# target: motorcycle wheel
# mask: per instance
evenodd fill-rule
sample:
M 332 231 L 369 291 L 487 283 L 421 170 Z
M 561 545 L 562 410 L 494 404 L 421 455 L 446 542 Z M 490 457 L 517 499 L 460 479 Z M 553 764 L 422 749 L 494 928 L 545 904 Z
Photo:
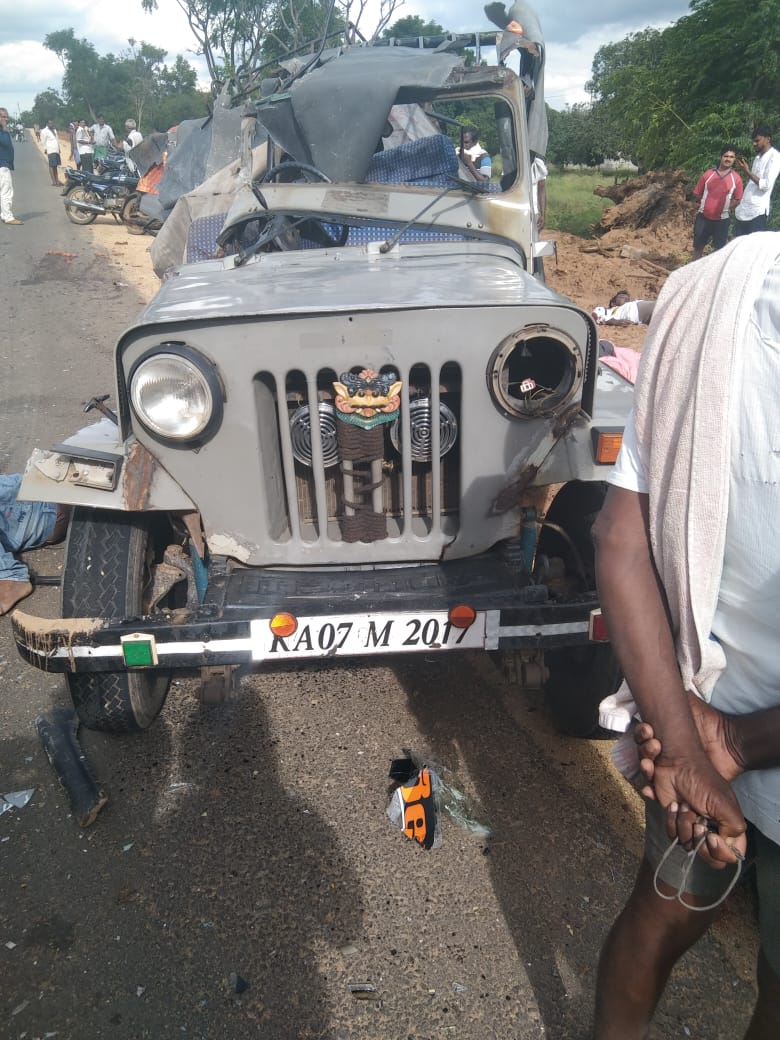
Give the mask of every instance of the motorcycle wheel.
M 146 218 L 141 214 L 140 207 L 140 196 L 136 193 L 132 193 L 123 206 L 121 216 L 129 234 L 138 235 L 144 235 L 146 228 Z
M 94 222 L 98 214 L 92 211 L 80 209 L 72 205 L 72 201 L 80 201 L 96 205 L 101 204 L 98 196 L 89 189 L 79 186 L 72 189 L 65 197 L 65 205 L 68 218 L 75 224 L 83 226 Z

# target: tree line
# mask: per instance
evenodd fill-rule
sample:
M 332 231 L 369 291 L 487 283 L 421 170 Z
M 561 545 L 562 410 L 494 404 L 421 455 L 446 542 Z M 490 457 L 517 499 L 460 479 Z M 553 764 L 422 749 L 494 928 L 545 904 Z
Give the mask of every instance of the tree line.
M 100 112 L 118 134 L 127 118 L 132 118 L 143 131 L 166 130 L 183 119 L 204 116 L 209 112 L 210 93 L 198 89 L 196 69 L 179 54 L 171 65 L 165 64 L 166 51 L 130 38 L 127 51 L 121 54 L 99 55 L 91 41 L 76 38 L 73 28 L 48 33 L 43 42 L 44 46 L 58 56 L 64 68 L 61 90 L 50 88 L 35 97 L 32 109 L 20 115 L 26 126 L 45 123 L 50 118 L 60 127 L 75 119 L 85 118 L 91 124 Z
M 643 169 L 681 168 L 696 176 L 716 160 L 723 144 L 730 143 L 749 158 L 753 153 L 749 136 L 754 125 L 768 123 L 780 139 L 780 0 L 754 0 L 750 5 L 736 0 L 691 0 L 690 13 L 662 31 L 649 28 L 598 48 L 592 67 L 592 76 L 586 87 L 593 102 L 574 105 L 559 113 L 548 109 L 550 125 L 549 161 L 591 164 L 619 156 L 632 160 Z
M 749 157 L 752 126 L 766 122 L 780 134 L 780 48 L 777 27 L 780 23 L 780 0 L 691 0 L 690 13 L 663 31 L 649 28 L 598 48 L 587 87 L 592 102 L 548 110 L 550 137 L 547 158 L 552 163 L 596 164 L 607 158 L 625 157 L 644 169 L 680 167 L 696 176 L 716 159 L 723 143 L 732 143 Z M 314 50 L 327 26 L 329 44 L 359 40 L 445 33 L 442 25 L 413 15 L 390 21 L 401 0 L 381 0 L 377 23 L 369 33 L 360 28 L 366 0 L 178 0 L 212 78 L 212 91 L 227 85 L 236 96 L 254 96 L 276 62 Z M 72 28 L 48 34 L 43 44 L 59 56 L 64 70 L 62 90 L 39 93 L 25 123 L 95 116 L 101 110 L 115 127 L 131 116 L 144 130 L 165 129 L 183 119 L 207 114 L 210 92 L 198 91 L 195 69 L 179 55 L 171 66 L 165 64 L 165 51 L 131 39 L 126 53 L 100 56 L 89 41 L 76 39 Z M 479 125 L 480 112 L 464 111 L 464 118 Z M 140 0 L 143 8 L 152 13 L 158 0 Z M 485 145 L 492 153 L 494 142 L 486 140 Z

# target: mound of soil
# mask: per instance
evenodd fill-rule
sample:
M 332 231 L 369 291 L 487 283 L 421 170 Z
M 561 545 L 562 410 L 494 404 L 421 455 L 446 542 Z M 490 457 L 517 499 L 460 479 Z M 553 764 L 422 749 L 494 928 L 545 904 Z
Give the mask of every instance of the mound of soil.
M 561 232 L 550 232 L 548 236 L 557 243 L 557 256 L 544 261 L 547 284 L 588 311 L 598 304 L 605 305 L 617 291 L 625 289 L 632 299 L 656 299 L 669 273 L 690 260 L 692 247 L 692 232 L 696 206 L 688 199 L 688 178 L 682 171 L 656 171 L 620 184 L 597 187 L 594 194 L 612 199 L 615 204 L 606 211 L 594 231 L 594 239 L 586 240 Z M 603 327 L 603 335 L 619 345 L 641 349 L 647 327 L 633 327 Z

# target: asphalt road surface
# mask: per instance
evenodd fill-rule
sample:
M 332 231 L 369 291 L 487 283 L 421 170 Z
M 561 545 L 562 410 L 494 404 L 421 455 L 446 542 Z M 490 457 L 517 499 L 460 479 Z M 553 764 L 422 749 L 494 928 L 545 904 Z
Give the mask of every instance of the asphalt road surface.
M 35 789 L 28 806 L 0 815 L 0 1037 L 117 1040 L 189 1038 L 287 1040 L 587 1040 L 595 969 L 602 940 L 630 888 L 640 843 L 635 797 L 609 767 L 605 742 L 570 741 L 554 735 L 546 719 L 542 694 L 513 691 L 485 654 L 395 658 L 284 669 L 245 678 L 239 698 L 220 708 L 201 709 L 193 680 L 176 681 L 160 718 L 146 734 L 127 739 L 82 732 L 83 744 L 110 800 L 92 828 L 80 831 L 34 733 L 35 717 L 68 700 L 62 680 L 35 671 L 16 655 L 7 618 L 0 620 L 0 792 Z M 50 445 L 82 425 L 81 402 L 112 389 L 112 344 L 143 302 L 95 245 L 89 231 L 70 224 L 36 147 L 30 142 L 17 146 L 16 213 L 26 225 L 0 228 L 2 315 L 0 395 L 0 466 L 6 473 L 22 469 L 32 447 Z M 731 1040 L 742 1035 L 753 999 L 754 905 L 746 885 L 717 927 L 682 964 L 657 1015 L 656 1037 Z M 388 763 L 408 747 L 451 770 L 448 778 L 472 799 L 492 836 L 474 836 L 444 816 L 441 848 L 426 852 L 409 842 L 386 818 Z M 37 574 L 57 575 L 61 548 L 27 554 Z M 58 611 L 58 590 L 39 587 L 25 607 L 44 614 Z

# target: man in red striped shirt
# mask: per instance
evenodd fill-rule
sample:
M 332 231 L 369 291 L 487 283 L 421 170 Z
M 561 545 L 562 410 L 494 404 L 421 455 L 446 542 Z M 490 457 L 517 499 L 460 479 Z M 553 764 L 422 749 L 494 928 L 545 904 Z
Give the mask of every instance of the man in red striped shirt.
M 694 196 L 701 201 L 694 223 L 693 260 L 700 259 L 708 242 L 712 243 L 713 250 L 718 250 L 727 244 L 730 215 L 743 196 L 743 184 L 741 178 L 733 169 L 736 159 L 735 147 L 729 143 L 722 148 L 718 166 L 706 171 L 700 178 L 694 190 Z

